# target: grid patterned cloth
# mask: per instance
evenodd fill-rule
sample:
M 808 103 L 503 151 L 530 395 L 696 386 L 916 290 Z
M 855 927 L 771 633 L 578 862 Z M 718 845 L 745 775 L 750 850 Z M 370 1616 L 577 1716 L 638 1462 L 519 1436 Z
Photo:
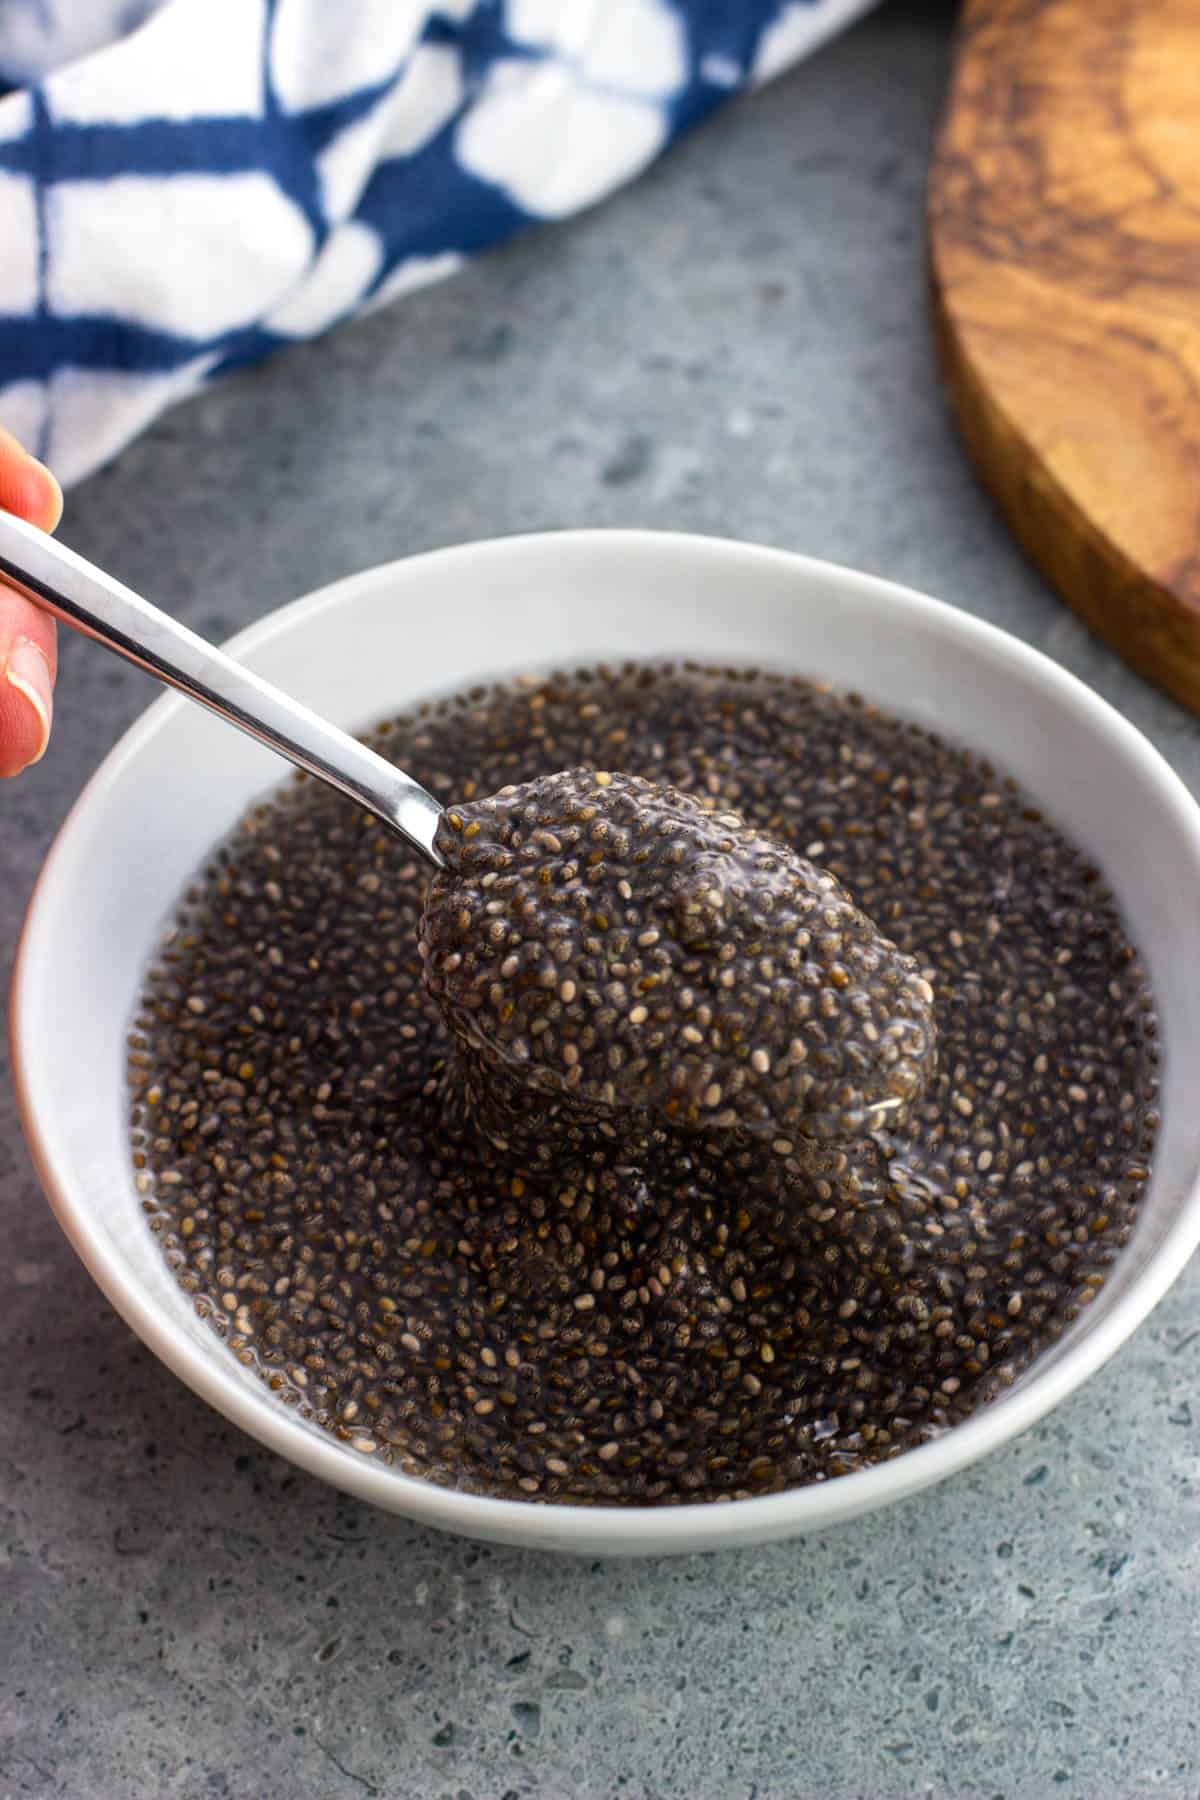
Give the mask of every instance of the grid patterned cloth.
M 0 125 L 0 420 L 72 483 L 110 459 L 163 409 L 200 384 L 432 281 L 532 222 L 559 219 L 597 200 L 640 172 L 678 135 L 739 90 L 766 81 L 870 6 L 874 0 L 405 0 L 0 0 Z

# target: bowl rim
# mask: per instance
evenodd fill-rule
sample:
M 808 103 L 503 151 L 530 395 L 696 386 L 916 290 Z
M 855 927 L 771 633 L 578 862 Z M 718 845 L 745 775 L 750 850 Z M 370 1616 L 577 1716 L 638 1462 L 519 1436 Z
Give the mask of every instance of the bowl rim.
M 606 1538 L 611 1552 L 654 1553 L 732 1547 L 826 1528 L 941 1481 L 1029 1429 L 1107 1362 L 1166 1293 L 1200 1243 L 1200 1177 L 1190 1186 L 1136 1279 L 1083 1338 L 966 1421 L 891 1460 L 837 1478 L 747 1499 L 650 1507 L 511 1500 L 445 1487 L 353 1455 L 283 1408 L 229 1359 L 229 1368 L 190 1340 L 124 1271 L 120 1257 L 94 1223 L 94 1204 L 74 1188 L 39 1102 L 40 1077 L 26 1053 L 26 1027 L 36 1002 L 37 970 L 44 965 L 48 906 L 76 833 L 188 700 L 168 693 L 153 701 L 104 758 L 65 816 L 38 875 L 20 934 L 11 984 L 9 1026 L 12 1077 L 23 1129 L 40 1183 L 69 1242 L 115 1310 L 168 1368 L 223 1416 L 284 1458 L 337 1488 L 438 1529 L 529 1546 L 597 1555 L 596 1538 Z M 244 659 L 333 608 L 353 603 L 397 575 L 411 585 L 433 564 L 567 551 L 619 558 L 630 551 L 725 557 L 731 562 L 774 567 L 913 612 L 968 650 L 1003 662 L 1018 679 L 1047 689 L 1108 739 L 1113 751 L 1138 764 L 1200 859 L 1200 805 L 1164 757 L 1116 708 L 1048 656 L 986 620 L 888 579 L 795 552 L 709 535 L 670 531 L 592 528 L 515 534 L 461 543 L 370 566 L 273 610 L 229 639 L 223 648 Z

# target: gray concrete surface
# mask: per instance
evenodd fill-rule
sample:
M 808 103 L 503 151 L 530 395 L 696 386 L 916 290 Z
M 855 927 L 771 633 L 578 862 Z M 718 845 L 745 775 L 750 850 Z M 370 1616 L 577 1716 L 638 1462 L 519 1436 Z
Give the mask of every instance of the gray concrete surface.
M 1029 1799 L 1200 1794 L 1196 1666 L 1200 1589 L 1200 1273 L 1194 1268 L 1115 1362 L 1039 1430 L 943 1489 L 825 1536 L 755 1552 L 632 1566 L 555 1560 L 440 1538 L 338 1497 L 228 1428 L 141 1349 L 89 1282 L 39 1198 L 6 1081 L 0 1088 L 0 1393 L 0 1795 L 468 1800 L 882 1800 L 908 1795 Z M 68 539 L 217 635 L 338 574 L 409 551 L 473 536 L 566 524 L 656 525 L 729 533 L 855 563 L 951 598 L 1036 642 L 1122 707 L 1200 789 L 1198 726 L 1131 676 L 1062 610 L 1017 553 L 967 471 L 940 401 L 928 341 L 922 277 L 922 183 L 946 65 L 950 8 L 895 2 L 778 87 L 703 129 L 638 186 L 584 220 L 510 247 L 457 280 L 187 404 L 70 501 Z M 45 765 L 0 797 L 5 859 L 0 924 L 7 956 L 43 850 L 86 775 L 150 697 L 148 684 L 83 644 L 66 645 L 57 738 Z

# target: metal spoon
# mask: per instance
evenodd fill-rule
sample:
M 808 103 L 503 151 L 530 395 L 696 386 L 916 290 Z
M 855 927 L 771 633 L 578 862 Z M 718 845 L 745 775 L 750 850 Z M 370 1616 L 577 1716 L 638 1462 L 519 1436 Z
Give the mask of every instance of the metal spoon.
M 443 861 L 433 842 L 442 805 L 412 778 L 215 647 L 55 539 L 11 515 L 0 513 L 0 577 L 44 610 L 200 704 L 354 800 L 411 843 L 437 868 Z

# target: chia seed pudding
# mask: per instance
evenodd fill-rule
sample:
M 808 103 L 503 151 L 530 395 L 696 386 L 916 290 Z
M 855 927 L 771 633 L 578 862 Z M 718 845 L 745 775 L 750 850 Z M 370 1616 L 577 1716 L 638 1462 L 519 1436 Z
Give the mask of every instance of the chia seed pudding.
M 147 978 L 130 1039 L 133 1163 L 149 1226 L 197 1311 L 284 1403 L 358 1451 L 430 1481 L 526 1500 L 642 1504 L 742 1498 L 843 1474 L 936 1436 L 990 1401 L 1093 1300 L 1132 1229 L 1158 1126 L 1156 1024 L 1146 977 L 1103 877 L 1005 776 L 969 753 L 819 683 L 753 671 L 627 664 L 473 689 L 383 725 L 371 742 L 451 806 L 438 833 L 447 868 L 434 879 L 378 821 L 303 777 L 251 812 L 190 890 Z
M 435 836 L 444 865 L 427 894 L 420 935 L 427 989 L 437 999 L 455 1037 L 454 1080 L 462 1083 L 471 1116 L 498 1147 L 548 1162 L 597 1135 L 620 1136 L 625 1152 L 656 1130 L 748 1135 L 765 1141 L 795 1174 L 812 1141 L 851 1140 L 880 1127 L 906 1124 L 934 1063 L 933 991 L 916 966 L 861 913 L 833 877 L 734 814 L 640 777 L 578 769 L 503 789 L 499 796 L 446 811 Z

